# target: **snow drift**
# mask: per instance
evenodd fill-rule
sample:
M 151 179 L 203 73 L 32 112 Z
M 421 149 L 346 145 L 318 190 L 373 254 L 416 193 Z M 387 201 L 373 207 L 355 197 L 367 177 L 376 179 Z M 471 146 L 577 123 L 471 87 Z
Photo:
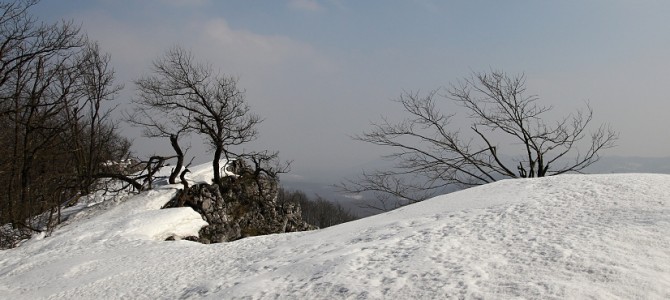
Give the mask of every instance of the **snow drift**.
M 51 237 L 31 240 L 18 248 L 0 252 L 0 299 L 66 298 L 71 299 L 192 299 L 196 298 L 225 299 L 243 298 L 260 299 L 348 299 L 531 298 L 670 299 L 670 175 L 631 174 L 626 175 L 572 175 L 526 180 L 507 180 L 438 197 L 384 214 L 316 231 L 248 238 L 230 243 L 204 245 L 187 241 L 162 241 L 169 234 L 190 234 L 204 224 L 196 213 L 186 208 L 158 210 L 177 188 L 168 186 L 133 197 L 112 208 L 87 216 L 58 229 Z

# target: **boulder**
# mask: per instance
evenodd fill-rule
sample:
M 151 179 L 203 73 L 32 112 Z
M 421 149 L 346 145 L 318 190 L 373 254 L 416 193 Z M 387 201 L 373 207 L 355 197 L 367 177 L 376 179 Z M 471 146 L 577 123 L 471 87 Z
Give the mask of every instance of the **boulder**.
M 318 228 L 307 223 L 302 220 L 300 206 L 293 203 L 277 203 L 278 187 L 278 181 L 273 178 L 255 176 L 249 172 L 244 175 L 224 177 L 219 184 L 199 184 L 191 186 L 185 190 L 180 190 L 175 197 L 163 207 L 167 208 L 187 206 L 192 208 L 202 216 L 209 224 L 201 229 L 197 241 L 204 243 L 215 243 L 231 241 L 250 236 L 310 230 Z

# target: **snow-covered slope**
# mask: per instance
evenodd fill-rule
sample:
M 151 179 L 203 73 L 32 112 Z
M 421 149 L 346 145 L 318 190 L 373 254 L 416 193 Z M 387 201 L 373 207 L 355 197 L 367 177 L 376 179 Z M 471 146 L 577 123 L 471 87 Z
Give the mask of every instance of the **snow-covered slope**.
M 387 213 L 317 231 L 250 238 L 226 244 L 204 245 L 186 241 L 161 241 L 168 234 L 186 234 L 202 226 L 196 213 L 185 209 L 156 210 L 175 190 L 167 187 L 131 198 L 109 210 L 60 228 L 52 237 L 32 240 L 19 248 L 0 252 L 0 299 L 64 298 L 69 299 L 186 299 L 199 298 L 222 299 L 246 298 L 259 299 L 411 299 L 476 298 L 494 299 L 517 298 L 564 299 L 586 298 L 609 299 L 670 299 L 670 175 L 631 174 L 627 175 L 574 175 L 528 180 L 507 180 L 438 197 Z

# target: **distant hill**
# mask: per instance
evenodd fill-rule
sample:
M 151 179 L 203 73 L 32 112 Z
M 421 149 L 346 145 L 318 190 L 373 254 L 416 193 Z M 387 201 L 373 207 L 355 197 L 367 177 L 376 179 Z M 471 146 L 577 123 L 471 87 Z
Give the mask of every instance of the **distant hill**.
M 653 158 L 645 157 L 632 157 L 612 156 L 603 157 L 595 164 L 589 167 L 587 171 L 590 173 L 598 173 L 602 174 L 609 173 L 647 173 L 670 174 L 670 157 L 657 157 Z
M 310 174 L 297 180 L 291 177 L 282 178 L 282 185 L 286 188 L 292 190 L 301 190 L 310 196 L 319 195 L 327 200 L 336 202 L 347 208 L 352 212 L 360 216 L 367 216 L 380 213 L 382 211 L 363 208 L 366 203 L 375 204 L 376 201 L 372 195 L 364 195 L 354 198 L 353 195 L 347 195 L 338 191 L 333 185 L 341 182 L 346 178 L 355 178 L 356 172 L 340 170 L 331 174 Z M 588 168 L 585 173 L 594 174 L 629 173 L 647 173 L 670 174 L 670 157 L 659 157 L 653 158 L 637 157 L 607 156 Z M 380 160 L 368 163 L 360 168 L 368 168 L 382 167 L 389 162 Z

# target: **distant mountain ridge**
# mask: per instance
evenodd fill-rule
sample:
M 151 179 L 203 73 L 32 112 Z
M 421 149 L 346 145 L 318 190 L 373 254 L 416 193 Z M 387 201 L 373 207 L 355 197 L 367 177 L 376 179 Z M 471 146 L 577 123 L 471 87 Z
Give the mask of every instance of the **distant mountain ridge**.
M 649 173 L 670 174 L 670 157 L 644 157 L 622 156 L 607 156 L 601 158 L 598 162 L 588 168 L 587 173 L 594 173 L 603 174 L 610 173 Z
M 375 200 L 369 197 L 361 199 L 356 199 L 345 194 L 339 191 L 333 186 L 348 178 L 353 178 L 357 176 L 361 169 L 368 167 L 379 168 L 384 165 L 388 165 L 388 162 L 381 160 L 370 162 L 364 166 L 348 171 L 341 169 L 328 174 L 305 174 L 305 176 L 288 176 L 282 177 L 282 185 L 285 189 L 292 190 L 301 190 L 311 196 L 318 195 L 329 201 L 336 202 L 347 208 L 352 212 L 360 216 L 367 216 L 379 213 L 379 211 L 362 208 L 367 202 L 373 203 Z M 604 156 L 597 162 L 588 168 L 585 173 L 592 174 L 633 173 L 647 173 L 670 174 L 670 157 Z

